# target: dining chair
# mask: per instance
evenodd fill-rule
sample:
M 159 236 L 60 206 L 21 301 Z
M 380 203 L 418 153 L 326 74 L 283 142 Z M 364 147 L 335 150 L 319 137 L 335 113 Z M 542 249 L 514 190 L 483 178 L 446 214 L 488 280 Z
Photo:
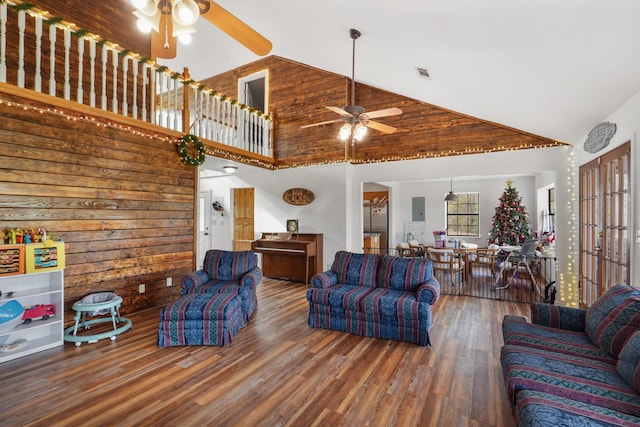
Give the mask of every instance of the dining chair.
M 492 244 L 485 248 L 478 248 L 474 253 L 470 254 L 468 258 L 470 263 L 469 270 L 470 275 L 473 275 L 474 268 L 482 269 L 483 272 L 488 270 L 493 278 L 497 273 L 497 267 L 496 262 L 500 249 L 499 245 Z
M 460 273 L 462 277 L 462 281 L 464 281 L 465 261 L 452 249 L 445 249 L 427 248 L 427 253 L 429 258 L 432 262 L 435 275 L 439 270 L 449 274 L 451 281 L 451 285 L 455 287 L 455 281 L 454 279 L 456 274 Z
M 418 242 L 418 240 L 409 240 L 408 243 L 413 256 L 422 257 L 424 257 L 426 247 Z

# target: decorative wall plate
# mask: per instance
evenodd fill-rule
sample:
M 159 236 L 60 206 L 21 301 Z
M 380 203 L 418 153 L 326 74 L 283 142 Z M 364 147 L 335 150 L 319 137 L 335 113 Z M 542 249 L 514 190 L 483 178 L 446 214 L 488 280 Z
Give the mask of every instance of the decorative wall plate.
M 283 200 L 288 204 L 301 206 L 310 204 L 315 199 L 314 193 L 310 190 L 302 188 L 293 188 L 286 190 L 283 194 Z

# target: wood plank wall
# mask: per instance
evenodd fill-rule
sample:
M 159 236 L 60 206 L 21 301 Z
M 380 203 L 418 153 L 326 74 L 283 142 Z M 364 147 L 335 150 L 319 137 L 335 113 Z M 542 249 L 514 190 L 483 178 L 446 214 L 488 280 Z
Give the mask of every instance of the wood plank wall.
M 345 160 L 345 144 L 336 138 L 341 122 L 303 129 L 299 126 L 341 118 L 336 114 L 328 110 L 324 106 L 344 107 L 349 104 L 351 85 L 349 78 L 275 56 L 271 56 L 201 81 L 207 86 L 234 97 L 238 97 L 237 79 L 265 69 L 269 71 L 269 112 L 274 115 L 276 165 L 283 167 L 337 162 Z M 356 103 L 371 111 L 395 106 L 402 109 L 403 115 L 376 119 L 380 122 L 398 128 L 395 134 L 386 135 L 370 129 L 365 140 L 349 147 L 348 159 L 356 163 L 383 160 L 390 161 L 424 157 L 428 158 L 455 155 L 482 153 L 486 151 L 535 148 L 565 144 L 510 127 L 462 114 L 356 82 Z
M 65 307 L 67 324 L 71 319 L 73 302 L 92 292 L 110 290 L 123 297 L 122 314 L 163 304 L 178 297 L 181 277 L 194 270 L 194 210 L 196 194 L 196 168 L 184 164 L 176 153 L 175 135 L 169 140 L 150 137 L 151 131 L 132 127 L 97 126 L 96 122 L 72 119 L 68 116 L 39 110 L 46 105 L 13 97 L 15 104 L 0 103 L 0 230 L 16 227 L 29 229 L 40 227 L 58 232 L 66 242 L 67 264 L 65 271 Z M 147 292 L 139 295 L 137 286 L 143 282 Z M 166 277 L 173 277 L 173 287 L 166 287 Z M 11 96 L 0 90 L 0 98 L 5 99 Z M 33 104 L 35 108 L 22 105 Z

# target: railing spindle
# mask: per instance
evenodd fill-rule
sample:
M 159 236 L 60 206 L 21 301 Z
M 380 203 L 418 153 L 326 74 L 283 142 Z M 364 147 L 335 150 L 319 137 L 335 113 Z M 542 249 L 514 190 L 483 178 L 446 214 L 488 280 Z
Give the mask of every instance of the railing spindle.
M 118 65 L 119 61 L 118 60 L 118 51 L 114 49 L 112 51 L 112 62 L 113 72 L 112 76 L 113 80 L 113 87 L 112 110 L 115 114 L 118 112 L 117 81 Z
M 42 25 L 42 17 L 38 15 L 35 18 L 35 39 L 36 53 L 35 59 L 36 63 L 34 79 L 34 90 L 40 93 L 42 89 L 41 62 Z
M 82 104 L 84 103 L 83 92 L 83 69 L 84 47 L 84 37 L 78 37 L 78 57 L 79 55 L 78 64 L 77 89 L 77 102 Z
M 128 116 L 127 92 L 128 78 L 127 80 L 128 74 L 128 55 L 122 56 L 123 82 L 123 89 L 122 112 L 123 115 Z
M 57 29 L 56 25 L 50 25 L 49 29 L 50 51 L 50 67 L 49 90 L 49 95 L 56 96 L 56 91 L 55 68 L 55 58 Z
M 157 97 L 156 90 L 156 76 L 155 69 L 150 69 L 150 77 L 151 81 L 149 85 L 150 101 L 149 105 L 151 109 L 149 121 L 155 124 L 159 124 L 156 120 L 156 101 Z
M 136 119 L 138 118 L 138 114 L 137 93 L 137 84 L 139 76 L 138 72 L 139 62 L 138 58 L 132 58 L 133 66 L 133 102 L 133 118 Z
M 95 65 L 96 45 L 96 41 L 93 39 L 89 39 L 90 63 L 90 94 L 89 98 L 91 107 L 95 107 Z
M 102 53 L 101 57 L 102 67 L 102 78 L 101 101 L 101 108 L 106 111 L 107 109 L 107 81 L 106 77 L 107 69 L 108 53 L 106 43 L 102 47 Z
M 24 45 L 25 19 L 25 11 L 21 9 L 18 13 L 19 42 L 18 64 L 17 83 L 17 87 L 24 88 L 25 77 L 24 66 Z
M 6 75 L 7 71 L 6 58 L 6 32 L 7 10 L 7 3 L 0 3 L 0 82 L 6 83 Z
M 142 91 L 142 120 L 145 121 L 147 120 L 146 97 L 147 91 L 149 87 L 148 82 L 148 71 L 149 67 L 148 67 L 147 63 L 143 63 L 142 86 L 143 84 Z
M 64 100 L 70 100 L 70 57 L 69 57 L 71 45 L 71 30 L 65 27 L 64 32 L 64 37 L 65 59 L 64 84 Z

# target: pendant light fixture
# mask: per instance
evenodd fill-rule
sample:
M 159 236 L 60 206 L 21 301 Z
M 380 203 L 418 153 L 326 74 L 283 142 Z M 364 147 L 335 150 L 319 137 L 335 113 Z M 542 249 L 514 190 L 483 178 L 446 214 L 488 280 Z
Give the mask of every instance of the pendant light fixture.
M 444 200 L 445 202 L 453 201 L 457 200 L 457 195 L 453 192 L 452 187 L 452 178 L 450 178 L 451 182 L 451 187 L 450 191 L 446 196 Z

